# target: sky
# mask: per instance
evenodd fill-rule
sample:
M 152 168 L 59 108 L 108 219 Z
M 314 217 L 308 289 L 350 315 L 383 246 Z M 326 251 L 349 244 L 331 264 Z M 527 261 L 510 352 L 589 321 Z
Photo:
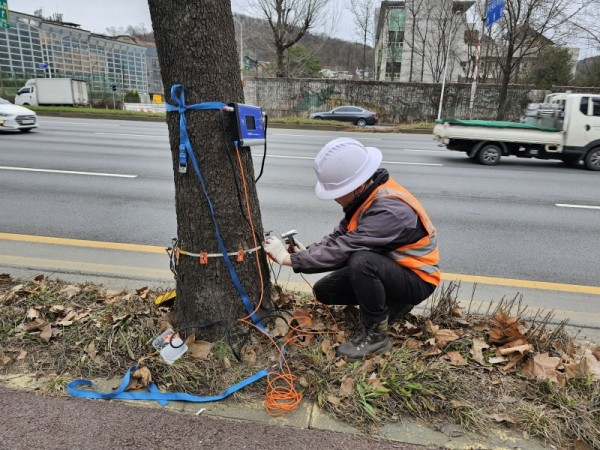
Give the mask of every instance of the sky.
M 31 15 L 36 10 L 42 8 L 46 17 L 55 13 L 63 13 L 63 21 L 77 23 L 83 29 L 97 33 L 105 33 L 108 27 L 124 28 L 130 25 L 136 26 L 141 24 L 145 25 L 147 29 L 151 29 L 151 20 L 147 0 L 28 0 L 8 0 L 9 9 Z M 350 0 L 331 0 L 332 6 L 337 12 L 340 19 L 336 29 L 333 33 L 334 37 L 351 41 L 356 41 L 354 29 L 350 12 L 344 7 Z M 248 6 L 249 0 L 231 0 L 233 12 L 247 15 L 256 15 Z

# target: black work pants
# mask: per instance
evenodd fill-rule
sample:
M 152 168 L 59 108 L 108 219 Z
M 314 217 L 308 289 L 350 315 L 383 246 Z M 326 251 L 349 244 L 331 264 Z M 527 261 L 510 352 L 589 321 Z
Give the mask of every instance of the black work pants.
M 423 301 L 433 293 L 435 286 L 424 281 L 412 271 L 398 264 L 390 258 L 378 253 L 367 251 L 362 251 L 351 254 L 346 267 L 332 272 L 316 282 L 313 289 L 317 301 L 330 305 L 358 305 L 360 309 L 361 320 L 366 323 L 380 322 L 386 318 L 389 312 L 388 306 L 396 304 L 405 305 L 415 305 Z

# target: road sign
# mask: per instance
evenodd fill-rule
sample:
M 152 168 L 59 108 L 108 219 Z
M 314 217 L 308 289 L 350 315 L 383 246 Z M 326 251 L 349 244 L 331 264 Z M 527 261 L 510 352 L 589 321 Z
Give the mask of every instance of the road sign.
M 0 28 L 10 28 L 7 0 L 0 0 Z
M 490 0 L 488 7 L 486 11 L 486 26 L 488 27 L 503 17 L 504 0 Z
M 38 65 L 39 69 L 47 69 L 48 67 L 48 65 L 44 63 L 41 63 Z

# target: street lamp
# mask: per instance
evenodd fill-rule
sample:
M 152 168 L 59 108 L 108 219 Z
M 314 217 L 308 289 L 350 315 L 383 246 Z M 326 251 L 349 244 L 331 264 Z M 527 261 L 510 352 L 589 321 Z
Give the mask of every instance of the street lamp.
M 453 34 L 452 29 L 453 16 L 452 18 L 451 16 L 448 44 L 446 52 L 446 57 L 444 67 L 441 92 L 438 111 L 437 119 L 440 120 L 441 116 L 445 88 L 447 73 L 447 69 L 450 52 L 451 42 L 452 44 L 452 39 L 456 34 L 456 30 Z M 453 13 L 456 15 L 463 13 L 461 10 L 458 10 Z
M 240 78 L 243 84 L 244 78 L 244 70 L 243 49 L 243 24 L 241 20 L 242 19 L 237 19 L 233 16 L 233 20 L 239 24 L 240 28 Z

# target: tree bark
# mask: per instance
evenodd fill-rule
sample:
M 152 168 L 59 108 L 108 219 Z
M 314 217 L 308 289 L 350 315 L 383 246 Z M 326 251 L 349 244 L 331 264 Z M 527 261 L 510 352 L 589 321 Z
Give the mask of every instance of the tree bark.
M 170 87 L 175 84 L 183 84 L 186 104 L 192 104 L 212 101 L 226 103 L 243 101 L 243 92 L 240 77 L 233 19 L 230 2 L 222 0 L 149 0 L 149 4 L 166 99 L 171 105 Z M 238 151 L 247 188 L 250 214 L 246 212 L 243 182 L 238 163 L 238 155 L 233 145 L 234 137 L 231 130 L 233 119 L 228 112 L 189 110 L 185 113 L 189 137 L 214 213 L 227 252 L 251 249 L 262 242 L 263 230 L 255 183 L 252 157 L 248 146 Z M 181 254 L 177 262 L 177 295 L 174 312 L 174 325 L 181 329 L 189 327 L 197 336 L 213 340 L 220 339 L 225 331 L 236 325 L 237 319 L 247 315 L 222 256 L 208 258 L 208 264 L 200 264 L 198 258 Z M 179 112 L 168 112 L 167 119 L 174 176 L 178 239 L 182 250 L 194 253 L 204 252 L 221 254 L 208 202 L 197 175 L 189 159 L 187 173 L 179 173 L 178 150 L 180 141 Z M 245 255 L 244 262 L 236 263 L 236 256 L 230 257 L 237 275 L 251 302 L 256 304 L 262 292 L 261 281 L 265 292 L 270 292 L 269 277 L 265 254 L 261 251 Z M 264 302 L 270 300 L 266 293 Z
M 508 88 L 510 81 L 512 69 L 513 59 L 513 47 L 511 42 L 509 45 L 502 72 L 502 80 L 500 89 L 500 93 L 498 103 L 499 103 L 497 115 L 496 120 L 504 120 L 506 115 L 508 92 Z

